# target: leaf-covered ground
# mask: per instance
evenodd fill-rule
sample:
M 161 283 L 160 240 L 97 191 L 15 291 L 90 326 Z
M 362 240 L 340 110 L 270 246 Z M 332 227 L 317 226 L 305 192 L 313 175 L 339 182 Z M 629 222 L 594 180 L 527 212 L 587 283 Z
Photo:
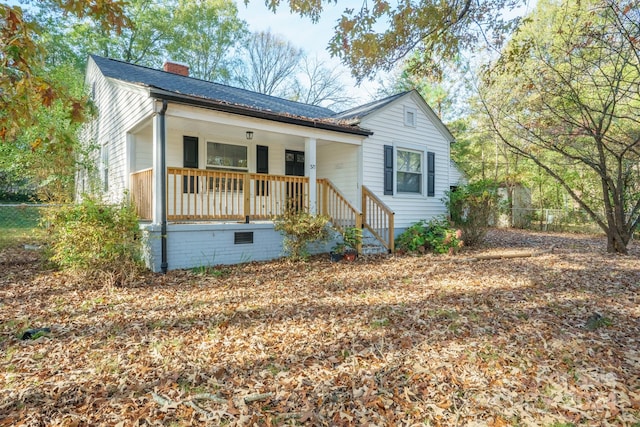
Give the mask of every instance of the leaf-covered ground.
M 68 275 L 46 270 L 35 252 L 7 248 L 0 255 L 0 425 L 337 425 L 640 426 L 640 245 L 633 243 L 629 257 L 605 254 L 603 238 L 493 230 L 485 247 L 453 257 L 383 257 L 333 264 L 321 256 L 305 264 L 291 264 L 285 261 L 221 268 L 202 274 L 186 270 L 142 277 L 134 288 L 108 288 L 99 283 L 79 283 Z M 469 261 L 468 256 L 548 249 L 553 246 L 555 251 L 533 257 Z M 23 341 L 20 335 L 26 328 L 51 327 L 49 336 Z

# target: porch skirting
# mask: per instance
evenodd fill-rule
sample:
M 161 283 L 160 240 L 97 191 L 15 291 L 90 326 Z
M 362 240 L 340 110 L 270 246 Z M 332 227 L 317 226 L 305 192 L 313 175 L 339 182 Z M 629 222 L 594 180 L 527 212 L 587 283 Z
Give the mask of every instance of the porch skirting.
M 169 270 L 184 269 L 207 266 L 238 264 L 255 261 L 264 261 L 276 259 L 284 256 L 283 237 L 281 233 L 275 230 L 272 222 L 265 221 L 256 223 L 238 223 L 216 222 L 194 223 L 168 223 L 167 228 L 167 258 Z M 148 268 L 155 272 L 161 272 L 161 236 L 160 225 L 152 224 L 141 224 L 144 238 L 144 257 Z M 310 253 L 321 253 L 329 251 L 330 243 L 318 245 L 313 245 L 310 249 Z

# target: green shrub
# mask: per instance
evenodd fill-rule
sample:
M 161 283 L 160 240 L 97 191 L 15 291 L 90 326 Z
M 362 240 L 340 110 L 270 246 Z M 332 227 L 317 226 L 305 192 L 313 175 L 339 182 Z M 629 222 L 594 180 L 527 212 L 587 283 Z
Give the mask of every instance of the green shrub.
M 106 205 L 93 197 L 86 197 L 81 203 L 62 207 L 51 211 L 46 219 L 49 225 L 50 238 L 50 259 L 64 270 L 97 276 L 115 285 L 123 285 L 141 265 L 141 235 L 137 217 L 132 206 L 126 202 L 115 205 Z
M 461 228 L 466 246 L 473 246 L 483 240 L 490 225 L 495 222 L 498 206 L 498 199 L 497 186 L 492 181 L 479 181 L 459 187 L 454 191 L 448 192 L 444 200 L 449 210 L 450 217 L 456 227 Z
M 402 233 L 396 240 L 396 247 L 399 251 L 403 251 L 411 253 L 421 253 L 432 252 L 438 254 L 453 254 L 459 250 L 463 245 L 461 230 L 454 229 L 446 219 L 434 219 L 429 222 L 422 220 L 413 224 Z
M 319 216 L 313 215 L 306 211 L 290 208 L 282 215 L 274 219 L 275 230 L 281 232 L 284 236 L 284 248 L 290 258 L 294 260 L 305 260 L 309 258 L 308 245 L 313 242 L 327 240 L 329 236 L 329 218 L 325 216 Z

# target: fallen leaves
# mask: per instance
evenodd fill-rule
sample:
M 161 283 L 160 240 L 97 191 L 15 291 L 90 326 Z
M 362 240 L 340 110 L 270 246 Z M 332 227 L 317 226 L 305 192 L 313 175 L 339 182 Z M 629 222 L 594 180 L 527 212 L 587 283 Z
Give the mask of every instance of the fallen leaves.
M 455 257 L 387 257 L 363 259 L 353 265 L 333 264 L 319 257 L 306 264 L 291 264 L 286 261 L 226 267 L 223 274 L 199 275 L 185 270 L 142 277 L 134 288 L 108 288 L 99 283 L 76 283 L 73 277 L 45 270 L 32 251 L 6 250 L 0 256 L 4 270 L 0 285 L 0 425 L 167 424 L 290 425 L 546 425 L 568 423 L 587 425 L 634 425 L 640 416 L 640 303 L 640 247 L 632 245 L 631 256 L 613 256 L 603 252 L 604 239 L 573 235 L 492 231 L 488 246 L 461 256 L 512 253 L 514 249 L 538 252 L 555 244 L 555 251 L 530 258 L 488 259 L 466 264 Z M 36 327 L 51 327 L 51 334 L 32 340 L 20 340 L 21 332 Z M 586 325 L 595 312 L 601 316 L 592 328 Z

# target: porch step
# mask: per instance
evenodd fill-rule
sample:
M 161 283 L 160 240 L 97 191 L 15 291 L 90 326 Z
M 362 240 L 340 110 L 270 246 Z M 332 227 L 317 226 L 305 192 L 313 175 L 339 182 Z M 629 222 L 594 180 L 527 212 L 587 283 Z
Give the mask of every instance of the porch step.
M 361 252 L 362 256 L 372 255 L 387 254 L 388 252 L 387 248 L 376 238 L 373 235 L 369 230 L 365 229 L 364 228 L 363 233 Z

